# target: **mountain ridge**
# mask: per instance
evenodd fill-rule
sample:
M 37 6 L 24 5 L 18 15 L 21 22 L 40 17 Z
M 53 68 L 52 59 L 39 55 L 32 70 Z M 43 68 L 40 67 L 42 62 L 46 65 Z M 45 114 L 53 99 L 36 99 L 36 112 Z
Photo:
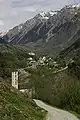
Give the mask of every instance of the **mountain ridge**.
M 21 24 L 17 26 L 12 29 L 5 35 L 3 37 L 8 43 L 15 44 L 30 44 L 28 45 L 32 44 L 34 50 L 35 45 L 36 46 L 37 46 L 36 48 L 40 50 L 42 47 L 42 43 L 44 47 L 45 48 L 41 50 L 45 53 L 48 51 L 50 53 L 49 51 L 55 51 L 51 54 L 55 53 L 57 53 L 56 54 L 64 49 L 65 49 L 75 42 L 73 39 L 71 44 L 71 38 L 77 33 L 75 32 L 80 30 L 80 5 L 76 5 L 72 6 L 66 6 L 59 11 L 52 11 L 45 13 L 47 12 L 41 12 L 41 13 L 37 15 L 33 18 L 27 21 L 23 24 Z M 40 47 L 38 46 L 37 45 L 41 44 Z M 47 51 L 45 50 L 47 49 Z

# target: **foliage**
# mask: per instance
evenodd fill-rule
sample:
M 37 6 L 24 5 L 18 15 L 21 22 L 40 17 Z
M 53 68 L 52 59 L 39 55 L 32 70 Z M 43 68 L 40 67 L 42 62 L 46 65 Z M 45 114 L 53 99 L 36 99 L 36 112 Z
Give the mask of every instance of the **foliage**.
M 13 45 L 7 44 L 0 44 L 0 77 L 3 77 L 5 79 L 10 77 L 11 79 L 11 72 L 17 70 L 15 69 L 23 68 L 27 67 L 27 61 L 28 57 L 31 57 L 28 55 L 28 51 L 26 47 L 24 46 Z
M 28 49 L 24 46 L 12 45 L 2 45 L 1 43 L 0 48 L 0 76 L 2 80 L 0 81 L 4 81 L 5 80 L 9 82 L 10 80 L 7 78 L 11 77 L 11 72 L 18 68 L 22 68 L 26 67 L 26 72 L 28 72 L 30 73 L 29 80 L 29 85 L 31 88 L 35 88 L 35 93 L 34 97 L 42 100 L 50 104 L 57 106 L 57 107 L 69 110 L 74 111 L 79 114 L 80 114 L 80 71 L 80 62 L 79 57 L 80 59 L 79 52 L 78 50 L 76 54 L 75 52 L 73 56 L 72 56 L 68 56 L 69 58 L 63 56 L 58 58 L 54 60 L 57 61 L 58 65 L 59 65 L 58 68 L 55 68 L 52 63 L 53 63 L 53 59 L 47 66 L 47 64 L 43 66 L 37 66 L 37 68 L 35 70 L 31 68 L 27 68 L 27 58 L 29 57 L 27 53 L 28 53 Z M 63 71 L 61 72 L 55 73 L 53 72 L 60 68 L 63 67 L 63 68 L 67 65 L 65 64 L 68 64 L 68 70 Z M 69 63 L 69 61 L 70 57 L 75 61 L 71 63 Z M 28 79 L 24 80 L 27 81 L 27 80 Z M 72 53 L 70 54 L 72 55 Z
M 1 85 L 0 83 L 0 120 L 43 120 L 45 118 L 46 112 L 41 109 L 42 108 L 37 107 L 37 106 L 34 101 L 31 100 L 26 98 L 26 96 L 23 96 L 25 95 L 21 93 L 16 90 L 13 90 L 15 89 L 9 87 L 6 85 Z
M 35 97 L 44 101 L 48 103 L 63 109 L 71 110 L 77 112 L 79 115 L 80 113 L 80 81 L 77 77 L 72 75 L 71 71 L 69 69 L 65 71 L 58 73 L 54 74 L 52 71 L 45 67 L 40 67 L 35 71 L 30 71 L 31 73 L 31 79 L 30 84 L 31 82 L 32 86 L 35 86 L 35 90 L 36 92 Z

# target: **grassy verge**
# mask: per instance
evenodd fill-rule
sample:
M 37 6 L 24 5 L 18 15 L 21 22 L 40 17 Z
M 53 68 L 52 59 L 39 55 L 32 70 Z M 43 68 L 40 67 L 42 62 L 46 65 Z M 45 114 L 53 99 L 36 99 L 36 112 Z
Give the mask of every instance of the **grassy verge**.
M 6 87 L 8 86 L 1 85 L 0 88 L 0 120 L 45 120 L 46 112 L 42 109 L 37 106 L 34 101 L 27 99 L 26 96 L 25 96 L 19 92 L 11 88 Z
M 76 116 L 78 116 L 76 117 L 80 119 L 80 114 L 77 113 L 73 111 L 69 111 Z

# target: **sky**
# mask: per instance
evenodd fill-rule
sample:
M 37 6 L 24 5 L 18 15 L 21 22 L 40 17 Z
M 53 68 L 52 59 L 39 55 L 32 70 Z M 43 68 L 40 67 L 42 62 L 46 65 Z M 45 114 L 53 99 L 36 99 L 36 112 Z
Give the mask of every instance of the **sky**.
M 42 11 L 46 11 L 45 12 L 47 11 L 60 9 L 66 5 L 70 4 L 79 3 L 80 1 L 80 0 L 0 0 L 0 32 L 3 31 L 4 31 L 8 30 L 21 23 L 23 23 L 27 20 L 33 17 L 37 14 Z

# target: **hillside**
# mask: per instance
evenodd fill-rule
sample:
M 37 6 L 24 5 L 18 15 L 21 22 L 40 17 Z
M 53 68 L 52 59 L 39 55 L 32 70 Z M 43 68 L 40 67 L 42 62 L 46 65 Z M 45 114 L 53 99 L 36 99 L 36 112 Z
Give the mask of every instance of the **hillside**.
M 70 68 L 69 68 L 60 72 L 56 72 L 55 74 L 53 67 L 50 66 L 50 68 L 45 66 L 41 67 L 38 67 L 36 71 L 33 70 L 29 70 L 30 74 L 31 72 L 30 80 L 29 84 L 33 87 L 35 87 L 35 98 L 41 99 L 42 100 L 50 104 L 59 108 L 65 109 L 70 111 L 74 111 L 79 114 L 80 114 L 80 86 L 79 88 L 80 84 L 80 81 L 76 74 L 74 74 L 75 71 L 73 65 L 71 70 Z M 77 70 L 76 72 L 78 73 Z
M 79 45 L 79 41 L 75 41 L 77 42 L 71 46 L 67 49 L 65 51 L 61 52 L 61 56 L 54 59 L 48 56 L 46 56 L 44 63 L 45 64 L 40 65 L 39 63 L 36 68 L 29 67 L 28 58 L 33 57 L 28 54 L 29 52 L 27 47 L 26 49 L 26 46 L 19 45 L 1 44 L 0 49 L 1 49 L 0 56 L 0 81 L 3 82 L 9 83 L 11 86 L 11 72 L 17 69 L 22 68 L 26 68 L 21 75 L 19 82 L 23 83 L 22 87 L 21 87 L 22 89 L 26 88 L 27 90 L 27 85 L 28 85 L 30 89 L 35 89 L 35 94 L 33 95 L 33 99 L 34 98 L 40 99 L 48 103 L 63 109 L 74 111 L 79 114 L 80 114 L 80 79 L 79 70 L 80 66 L 79 62 L 76 61 L 75 63 L 72 63 L 70 59 L 72 58 L 73 60 L 73 56 L 79 61 L 79 57 L 77 57 L 77 55 L 79 56 L 79 52 L 78 50 L 80 49 Z M 40 56 L 36 55 L 38 56 L 34 56 L 33 61 L 36 60 L 36 63 L 38 63 L 38 59 L 41 59 Z M 77 52 L 73 52 L 73 50 L 78 52 L 77 53 L 76 56 L 73 55 Z M 67 64 L 68 68 L 66 69 L 64 69 L 66 66 Z M 34 65 L 34 62 L 31 64 Z M 26 75 L 30 74 L 29 75 L 29 76 Z M 61 70 L 62 68 L 62 72 Z M 26 74 L 23 74 L 24 73 Z
M 60 58 L 65 60 L 67 64 L 68 62 L 69 66 L 69 70 L 70 69 L 72 74 L 76 76 L 77 76 L 77 77 L 80 81 L 80 72 L 79 74 L 80 68 L 80 40 L 79 38 L 76 42 L 66 49 L 61 52 L 60 54 Z
M 0 120 L 44 120 L 45 118 L 46 112 L 42 109 L 37 106 L 34 101 L 31 100 L 26 98 L 26 96 L 18 91 L 6 85 L 0 83 Z
M 16 71 L 15 70 L 20 68 L 24 68 L 28 66 L 28 59 L 32 57 L 34 59 L 32 60 L 36 60 L 38 58 L 35 56 L 36 57 L 29 55 L 29 51 L 30 52 L 32 51 L 28 50 L 28 47 L 24 46 L 15 45 L 5 44 L 0 44 L 0 79 L 1 77 L 0 81 L 5 81 L 11 84 L 11 75 L 12 71 Z

